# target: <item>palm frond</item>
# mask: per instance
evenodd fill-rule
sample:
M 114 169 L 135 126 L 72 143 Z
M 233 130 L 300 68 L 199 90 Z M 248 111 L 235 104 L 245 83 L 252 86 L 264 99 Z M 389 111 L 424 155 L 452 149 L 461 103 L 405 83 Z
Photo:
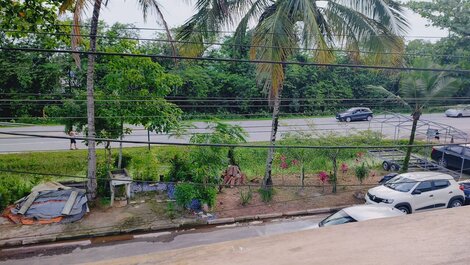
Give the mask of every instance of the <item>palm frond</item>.
M 370 90 L 375 91 L 383 95 L 384 97 L 384 101 L 393 102 L 404 105 L 409 107 L 409 104 L 398 95 L 395 94 L 389 91 L 383 87 L 381 86 L 368 85 L 366 88 L 367 88 Z
M 257 81 L 262 85 L 264 89 L 269 95 L 270 103 L 280 95 L 285 77 L 284 68 L 282 62 L 286 61 L 288 57 L 292 54 L 292 47 L 296 47 L 295 37 L 294 22 L 289 16 L 285 5 L 276 5 L 274 9 L 269 9 L 262 15 L 262 19 L 254 30 L 253 41 L 253 46 L 250 51 L 250 57 L 254 60 L 263 60 L 279 62 L 279 64 L 269 64 L 261 63 L 257 65 Z

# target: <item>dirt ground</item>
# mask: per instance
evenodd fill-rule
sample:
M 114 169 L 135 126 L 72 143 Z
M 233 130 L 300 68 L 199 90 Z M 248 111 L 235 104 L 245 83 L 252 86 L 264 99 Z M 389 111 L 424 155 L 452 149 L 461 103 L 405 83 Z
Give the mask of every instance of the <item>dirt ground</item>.
M 306 175 L 305 182 L 305 188 L 301 189 L 299 177 L 294 175 L 279 175 L 273 176 L 273 182 L 276 187 L 274 193 L 272 201 L 266 203 L 262 201 L 258 189 L 259 185 L 251 188 L 252 196 L 252 200 L 243 207 L 240 192 L 248 193 L 249 187 L 244 187 L 224 188 L 217 198 L 217 204 L 215 212 L 218 217 L 232 217 L 300 210 L 364 203 L 364 200 L 356 198 L 354 194 L 361 190 L 364 195 L 371 187 L 377 186 L 381 177 L 386 174 L 385 172 L 372 170 L 368 178 L 364 180 L 362 186 L 354 176 L 353 172 L 339 173 L 338 179 L 337 193 L 332 193 L 332 187 L 329 183 L 323 187 L 317 175 Z

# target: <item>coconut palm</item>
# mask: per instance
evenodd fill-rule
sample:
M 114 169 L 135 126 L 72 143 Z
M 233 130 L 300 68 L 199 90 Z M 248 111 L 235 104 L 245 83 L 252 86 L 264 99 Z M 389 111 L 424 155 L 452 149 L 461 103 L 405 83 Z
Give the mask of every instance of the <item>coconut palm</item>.
M 403 165 L 401 170 L 405 172 L 407 171 L 415 138 L 416 131 L 418 123 L 424 109 L 431 100 L 437 97 L 447 96 L 453 94 L 458 88 L 457 80 L 449 75 L 447 72 L 440 72 L 423 71 L 404 74 L 400 81 L 400 85 L 398 95 L 396 95 L 379 86 L 369 86 L 370 89 L 381 91 L 387 95 L 388 99 L 395 100 L 409 107 L 412 111 L 411 115 L 413 120 L 407 149 Z M 413 62 L 413 66 L 417 68 L 443 68 L 427 59 L 417 59 Z
M 404 46 L 401 36 L 406 33 L 408 26 L 401 7 L 395 0 L 331 0 L 327 1 L 307 0 L 198 0 L 196 4 L 197 12 L 190 20 L 181 27 L 177 38 L 199 44 L 195 45 L 183 45 L 179 50 L 186 55 L 201 55 L 204 51 L 204 41 L 215 38 L 216 33 L 222 29 L 237 24 L 237 28 L 234 39 L 241 44 L 250 22 L 257 21 L 253 31 L 252 46 L 250 52 L 250 58 L 254 60 L 271 61 L 280 63 L 258 63 L 256 72 L 258 80 L 269 96 L 272 113 L 271 145 L 275 145 L 280 108 L 281 94 L 285 77 L 285 67 L 282 63 L 287 61 L 297 47 L 301 45 L 306 48 L 314 48 L 313 59 L 319 62 L 326 63 L 332 62 L 336 57 L 332 51 L 333 47 L 340 47 L 349 50 L 352 59 L 357 62 L 362 60 L 376 64 L 393 64 L 400 63 L 400 56 L 383 56 L 386 54 L 400 54 Z M 274 151 L 272 147 L 268 152 L 265 175 L 263 181 L 263 187 L 271 186 L 271 171 Z M 367 56 L 360 52 L 361 49 L 367 51 Z
M 94 91 L 94 78 L 95 60 L 96 56 L 93 54 L 96 50 L 97 32 L 100 12 L 103 2 L 102 0 L 64 0 L 59 10 L 62 14 L 71 8 L 73 11 L 72 41 L 71 45 L 73 50 L 76 50 L 80 41 L 80 22 L 86 6 L 89 3 L 93 3 L 93 8 L 90 26 L 90 54 L 88 55 L 87 74 L 87 128 L 88 136 L 93 139 L 96 135 L 95 128 Z M 88 181 L 87 185 L 89 199 L 93 200 L 96 196 L 97 185 L 96 174 L 96 144 L 94 140 L 88 140 Z M 173 48 L 173 53 L 176 54 L 176 50 L 173 44 L 171 34 L 163 15 L 159 3 L 155 0 L 139 0 L 137 1 L 143 12 L 144 20 L 147 19 L 148 12 L 156 11 L 157 17 L 157 21 L 161 23 L 165 28 L 169 39 Z M 72 54 L 78 68 L 81 68 L 80 58 L 78 54 Z M 106 0 L 105 5 L 109 2 Z

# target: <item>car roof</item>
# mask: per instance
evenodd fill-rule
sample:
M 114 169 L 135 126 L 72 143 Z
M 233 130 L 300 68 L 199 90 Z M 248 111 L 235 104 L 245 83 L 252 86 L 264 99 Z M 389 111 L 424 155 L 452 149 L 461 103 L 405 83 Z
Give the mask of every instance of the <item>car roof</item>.
M 406 214 L 394 208 L 385 206 L 369 205 L 358 205 L 356 206 L 348 207 L 343 209 L 343 211 L 356 220 L 359 221 L 389 217 L 392 217 L 405 215 Z
M 362 109 L 371 110 L 369 108 L 365 107 L 354 107 L 347 109 L 350 110 L 355 110 Z
M 426 171 L 422 172 L 413 172 L 403 173 L 398 176 L 402 176 L 407 178 L 418 181 L 429 180 L 448 179 L 452 179 L 454 178 L 450 175 L 445 173 L 439 172 Z

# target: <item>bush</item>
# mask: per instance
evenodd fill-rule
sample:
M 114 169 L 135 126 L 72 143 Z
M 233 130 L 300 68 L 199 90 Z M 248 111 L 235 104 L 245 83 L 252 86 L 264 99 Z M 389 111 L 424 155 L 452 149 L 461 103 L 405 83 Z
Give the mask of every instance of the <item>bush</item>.
M 130 165 L 132 158 L 130 155 L 126 154 L 123 153 L 122 155 L 121 168 L 126 168 Z M 117 168 L 118 168 L 119 156 L 120 155 L 117 155 L 114 160 L 114 167 Z
M 363 180 L 368 176 L 370 170 L 369 169 L 365 164 L 363 161 L 361 165 L 356 167 L 355 169 L 355 173 L 356 177 L 362 185 Z
M 202 185 L 199 189 L 199 195 L 198 199 L 200 199 L 202 203 L 207 203 L 209 207 L 211 207 L 215 206 L 218 188 L 211 186 L 203 187 Z
M 190 204 L 193 199 L 195 199 L 199 198 L 199 194 L 198 189 L 196 189 L 194 185 L 189 183 L 181 183 L 176 186 L 175 191 L 175 198 L 177 205 L 183 208 L 185 208 Z
M 262 201 L 266 203 L 272 201 L 273 196 L 274 194 L 274 190 L 272 188 L 268 188 L 266 189 L 260 188 L 258 191 L 261 196 Z
M 252 198 L 252 191 L 250 186 L 247 192 L 240 190 L 240 197 L 241 205 L 244 206 L 248 205 L 251 202 Z
M 192 177 L 193 173 L 191 171 L 191 165 L 189 160 L 186 156 L 176 154 L 170 161 L 170 169 L 168 175 L 168 180 L 173 182 L 184 181 L 193 181 Z

